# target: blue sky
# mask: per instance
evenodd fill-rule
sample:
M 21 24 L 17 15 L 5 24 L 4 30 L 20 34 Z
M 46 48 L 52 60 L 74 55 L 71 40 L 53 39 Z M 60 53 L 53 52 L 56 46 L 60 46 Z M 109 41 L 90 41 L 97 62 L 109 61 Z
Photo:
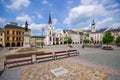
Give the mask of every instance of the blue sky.
M 24 22 L 27 20 L 29 24 L 29 27 L 32 31 L 32 35 L 41 35 L 41 28 L 44 27 L 46 32 L 47 28 L 47 27 L 49 12 L 51 13 L 54 32 L 55 31 L 62 29 L 74 29 L 72 30 L 81 29 L 90 29 L 90 24 L 93 19 L 95 20 L 96 26 L 97 29 L 109 27 L 120 27 L 120 1 L 118 0 L 0 0 L 0 27 L 2 27 L 8 23 L 11 22 L 16 22 L 24 27 Z

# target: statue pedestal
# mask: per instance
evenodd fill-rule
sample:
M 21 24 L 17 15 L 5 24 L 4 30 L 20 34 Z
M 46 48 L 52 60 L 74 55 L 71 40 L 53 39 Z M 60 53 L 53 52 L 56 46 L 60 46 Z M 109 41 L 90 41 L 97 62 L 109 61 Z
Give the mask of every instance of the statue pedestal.
M 24 42 L 23 47 L 30 47 L 30 41 L 29 43 L 30 37 L 30 36 L 28 32 L 25 32 L 24 35 Z

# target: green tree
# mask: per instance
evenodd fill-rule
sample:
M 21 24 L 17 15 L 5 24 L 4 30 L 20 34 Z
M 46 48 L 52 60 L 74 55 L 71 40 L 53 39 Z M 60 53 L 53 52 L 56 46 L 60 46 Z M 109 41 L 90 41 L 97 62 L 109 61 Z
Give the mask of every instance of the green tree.
M 65 37 L 65 43 L 71 44 L 73 40 L 69 37 Z
M 89 39 L 85 39 L 84 42 L 86 44 L 90 42 Z
M 120 37 L 119 35 L 116 39 L 116 43 L 119 44 L 120 44 Z
M 115 36 L 112 36 L 111 32 L 106 32 L 102 40 L 103 44 L 107 44 L 107 45 L 111 43 L 112 41 L 113 43 L 114 37 Z

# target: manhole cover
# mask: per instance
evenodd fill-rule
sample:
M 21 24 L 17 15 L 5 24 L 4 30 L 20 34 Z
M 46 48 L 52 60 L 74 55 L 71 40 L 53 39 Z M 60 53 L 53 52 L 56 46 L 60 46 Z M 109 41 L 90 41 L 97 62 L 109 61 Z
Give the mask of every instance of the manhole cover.
M 53 69 L 50 71 L 57 77 L 67 73 L 69 72 L 65 69 L 61 67 Z

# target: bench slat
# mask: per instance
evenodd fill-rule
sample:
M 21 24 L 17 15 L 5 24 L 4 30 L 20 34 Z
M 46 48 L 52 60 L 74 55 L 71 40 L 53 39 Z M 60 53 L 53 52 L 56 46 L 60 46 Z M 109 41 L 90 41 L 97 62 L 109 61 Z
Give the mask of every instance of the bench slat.
M 32 61 L 32 59 L 24 59 L 26 60 L 21 60 L 15 61 L 5 62 L 5 64 L 12 64 L 20 62 Z

